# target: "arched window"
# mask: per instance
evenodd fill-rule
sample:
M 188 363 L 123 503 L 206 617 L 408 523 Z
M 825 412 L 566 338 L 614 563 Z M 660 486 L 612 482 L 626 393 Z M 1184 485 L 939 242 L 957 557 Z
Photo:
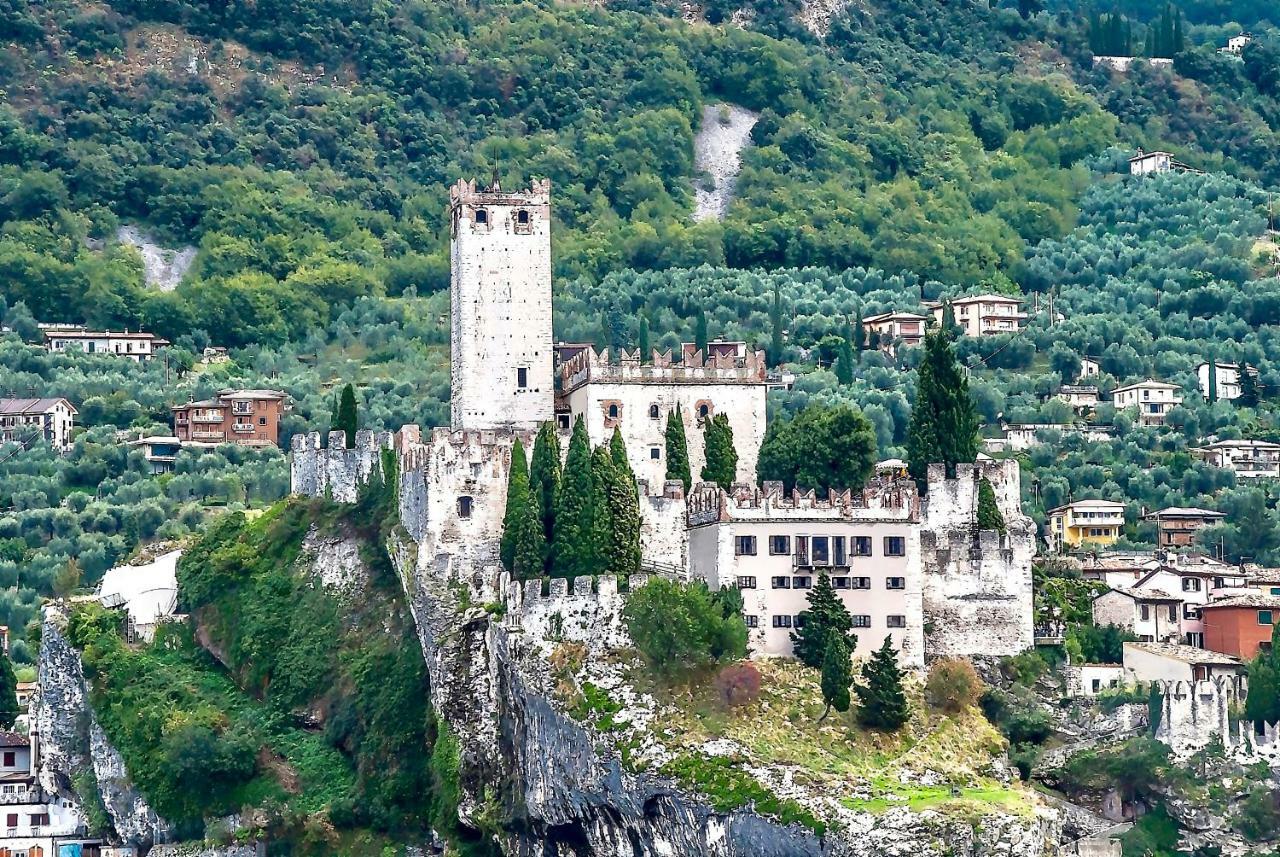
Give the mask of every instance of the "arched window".
M 530 220 L 529 212 L 526 210 L 518 210 L 516 217 L 517 224 L 524 225 L 529 224 Z
M 618 418 L 619 412 L 618 404 L 610 404 L 608 408 L 608 414 L 609 418 L 614 419 Z
M 708 404 L 703 403 L 698 406 L 698 411 L 699 417 L 704 419 L 708 417 L 710 408 Z
M 459 518 L 464 519 L 471 518 L 473 502 L 472 497 L 463 495 L 459 497 L 457 501 L 457 509 Z
M 658 404 L 651 404 L 649 407 L 649 417 L 652 419 L 658 419 L 660 415 L 659 408 Z

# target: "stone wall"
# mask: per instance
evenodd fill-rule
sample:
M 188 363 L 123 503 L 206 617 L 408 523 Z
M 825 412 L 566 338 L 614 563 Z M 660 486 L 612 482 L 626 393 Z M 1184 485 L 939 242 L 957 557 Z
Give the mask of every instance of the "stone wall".
M 679 481 L 666 482 L 660 494 L 652 493 L 644 481 L 639 482 L 640 498 L 642 562 L 646 568 L 659 571 L 682 571 L 688 568 L 688 552 L 689 536 L 687 526 L 687 504 L 682 485 Z
M 1249 733 L 1239 721 L 1233 720 L 1232 713 L 1237 706 L 1243 707 L 1247 694 L 1247 680 L 1243 677 L 1222 677 L 1201 681 L 1161 681 L 1155 683 L 1162 693 L 1161 717 L 1154 736 L 1169 747 L 1175 756 L 1184 757 L 1204 748 L 1217 736 L 1221 738 L 1225 749 L 1230 750 L 1243 746 Z
M 330 496 L 337 502 L 352 503 L 357 499 L 359 486 L 366 482 L 374 469 L 381 467 L 380 450 L 393 448 L 395 437 L 391 432 L 357 431 L 355 448 L 347 449 L 345 434 L 340 431 L 328 432 L 327 448 L 322 446 L 321 434 L 317 432 L 293 435 L 291 445 L 290 466 L 291 492 L 313 497 Z
M 1034 645 L 1032 563 L 1035 553 L 1035 525 L 1021 510 L 1019 469 L 1016 460 L 959 465 L 955 479 L 947 479 L 941 465 L 930 465 L 921 544 L 924 585 L 925 647 L 926 657 L 959 656 L 1008 656 L 1027 649 Z M 1007 531 L 976 531 L 977 492 L 982 477 L 991 481 Z

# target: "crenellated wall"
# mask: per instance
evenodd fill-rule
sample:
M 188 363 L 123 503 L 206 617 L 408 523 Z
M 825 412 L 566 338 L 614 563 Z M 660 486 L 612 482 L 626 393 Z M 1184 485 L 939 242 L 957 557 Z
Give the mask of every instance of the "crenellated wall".
M 1219 676 L 1212 679 L 1197 681 L 1161 681 L 1154 683 L 1162 694 L 1161 717 L 1154 736 L 1169 747 L 1175 756 L 1184 757 L 1204 748 L 1217 736 L 1229 752 L 1243 747 L 1251 736 L 1247 726 L 1236 718 L 1242 710 L 1247 694 L 1247 680 L 1242 676 Z
M 1015 460 L 959 465 L 955 479 L 947 479 L 942 465 L 930 465 L 920 541 L 924 582 L 925 650 L 929 658 L 949 656 L 1007 656 L 1026 650 L 1034 645 L 1032 564 L 1035 553 L 1035 525 L 1020 509 L 1020 473 Z M 992 483 L 1007 531 L 976 531 L 977 489 L 983 476 Z
M 366 482 L 375 468 L 381 468 L 380 451 L 395 447 L 395 436 L 390 432 L 377 432 L 362 429 L 356 433 L 354 448 L 347 448 L 345 433 L 341 431 L 328 432 L 327 446 L 322 445 L 321 433 L 315 432 L 294 435 L 291 443 L 290 470 L 292 492 L 308 496 L 330 496 L 337 502 L 351 503 L 357 500 L 359 486 Z

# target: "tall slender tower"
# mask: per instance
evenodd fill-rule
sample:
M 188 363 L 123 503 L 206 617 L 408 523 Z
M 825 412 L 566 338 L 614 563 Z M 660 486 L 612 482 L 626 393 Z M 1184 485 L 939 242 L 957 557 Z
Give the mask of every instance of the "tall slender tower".
M 553 418 L 552 303 L 550 181 L 536 179 L 528 190 L 503 193 L 496 180 L 489 189 L 477 190 L 474 181 L 458 181 L 450 190 L 451 216 L 451 421 L 454 431 L 509 428 L 530 430 Z

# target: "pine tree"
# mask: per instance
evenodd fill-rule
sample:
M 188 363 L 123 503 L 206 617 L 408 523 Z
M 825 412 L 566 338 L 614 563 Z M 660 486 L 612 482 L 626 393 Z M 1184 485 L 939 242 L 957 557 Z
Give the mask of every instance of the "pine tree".
M 574 577 L 593 574 L 600 566 L 604 548 L 600 536 L 601 497 L 592 469 L 592 454 L 583 417 L 579 414 L 575 422 L 555 504 L 555 516 L 552 550 L 553 574 L 562 577 Z
M 910 711 L 902 685 L 903 673 L 898 665 L 890 636 L 886 636 L 882 647 L 874 652 L 861 671 L 865 682 L 855 688 L 859 700 L 858 719 L 863 726 L 883 731 L 896 731 L 909 720 Z
M 819 721 L 825 720 L 833 708 L 840 712 L 848 711 L 851 702 L 850 689 L 853 678 L 850 650 L 838 636 L 830 636 L 827 640 L 821 663 L 820 689 L 826 707 Z
M 782 362 L 784 348 L 783 333 L 784 325 L 780 287 L 775 281 L 770 313 L 771 331 L 771 337 L 768 358 L 770 366 L 777 366 Z
M 665 480 L 681 480 L 686 493 L 690 490 L 692 481 L 684 423 L 679 404 L 676 409 L 669 413 L 665 433 L 666 472 Z
M 726 489 L 732 485 L 736 477 L 738 455 L 734 447 L 733 432 L 726 414 L 720 413 L 713 416 L 705 421 L 704 432 L 704 453 L 706 462 L 700 474 L 703 481 L 713 482 Z
M 607 562 L 607 570 L 615 574 L 630 574 L 639 570 L 641 559 L 641 518 L 638 491 L 634 474 L 629 463 L 623 439 L 619 430 L 615 428 L 609 444 L 610 479 L 607 489 L 607 501 L 610 512 L 610 533 Z
M 1003 516 L 999 508 L 992 483 L 984 476 L 979 483 L 977 516 L 976 525 L 979 530 L 995 530 L 1005 533 L 1006 527 Z
M 15 723 L 20 710 L 16 694 L 16 678 L 10 657 L 7 652 L 0 652 L 0 729 L 11 730 Z
M 838 382 L 843 386 L 847 386 L 853 383 L 857 363 L 850 333 L 846 330 L 846 335 L 841 343 L 834 371 Z
M 916 395 L 908 430 L 908 449 L 909 471 L 922 493 L 927 492 L 927 472 L 929 463 L 944 463 L 948 478 L 955 478 L 957 464 L 972 462 L 978 453 L 978 418 L 968 390 L 968 380 L 956 361 L 949 336 L 943 331 L 925 335 L 926 352 L 918 371 Z
M 850 653 L 857 645 L 857 638 L 852 630 L 853 624 L 851 615 L 836 593 L 827 574 L 820 573 L 816 584 L 807 594 L 808 608 L 800 614 L 802 618 L 799 627 L 790 633 L 796 658 L 810 667 L 817 668 L 821 666 L 830 639 L 839 639 Z
M 513 570 L 517 538 L 520 528 L 518 519 L 525 516 L 533 517 L 528 468 L 525 451 L 522 443 L 518 437 L 514 443 L 512 449 L 502 533 L 500 544 L 500 560 L 503 567 L 509 571 Z
M 56 573 L 53 583 L 54 595 L 59 598 L 65 598 L 81 587 L 83 574 L 77 559 L 73 557 L 68 559 L 63 567 Z
M 352 385 L 348 383 L 342 390 L 336 416 L 336 420 L 332 428 L 335 431 L 343 431 L 345 434 L 347 449 L 354 449 L 358 427 L 358 421 L 357 406 Z
M 700 308 L 697 313 L 695 323 L 695 349 L 702 354 L 704 359 L 707 357 L 708 339 L 707 319 L 704 311 Z
M 650 362 L 651 357 L 650 331 L 647 316 L 641 315 L 639 324 L 638 343 L 639 356 L 641 364 L 646 364 Z
M 866 330 L 861 312 L 859 311 L 856 317 L 853 329 L 853 337 L 855 349 L 860 352 L 864 350 L 868 347 Z
M 544 422 L 540 427 L 534 445 L 530 473 L 530 493 L 537 516 L 542 525 L 543 539 L 546 546 L 543 570 L 550 571 L 553 558 L 556 504 L 561 478 L 560 449 L 556 430 L 550 422 Z
M 1259 394 L 1256 377 L 1243 362 L 1239 369 L 1239 394 L 1235 401 L 1238 407 L 1256 408 L 1259 403 Z

